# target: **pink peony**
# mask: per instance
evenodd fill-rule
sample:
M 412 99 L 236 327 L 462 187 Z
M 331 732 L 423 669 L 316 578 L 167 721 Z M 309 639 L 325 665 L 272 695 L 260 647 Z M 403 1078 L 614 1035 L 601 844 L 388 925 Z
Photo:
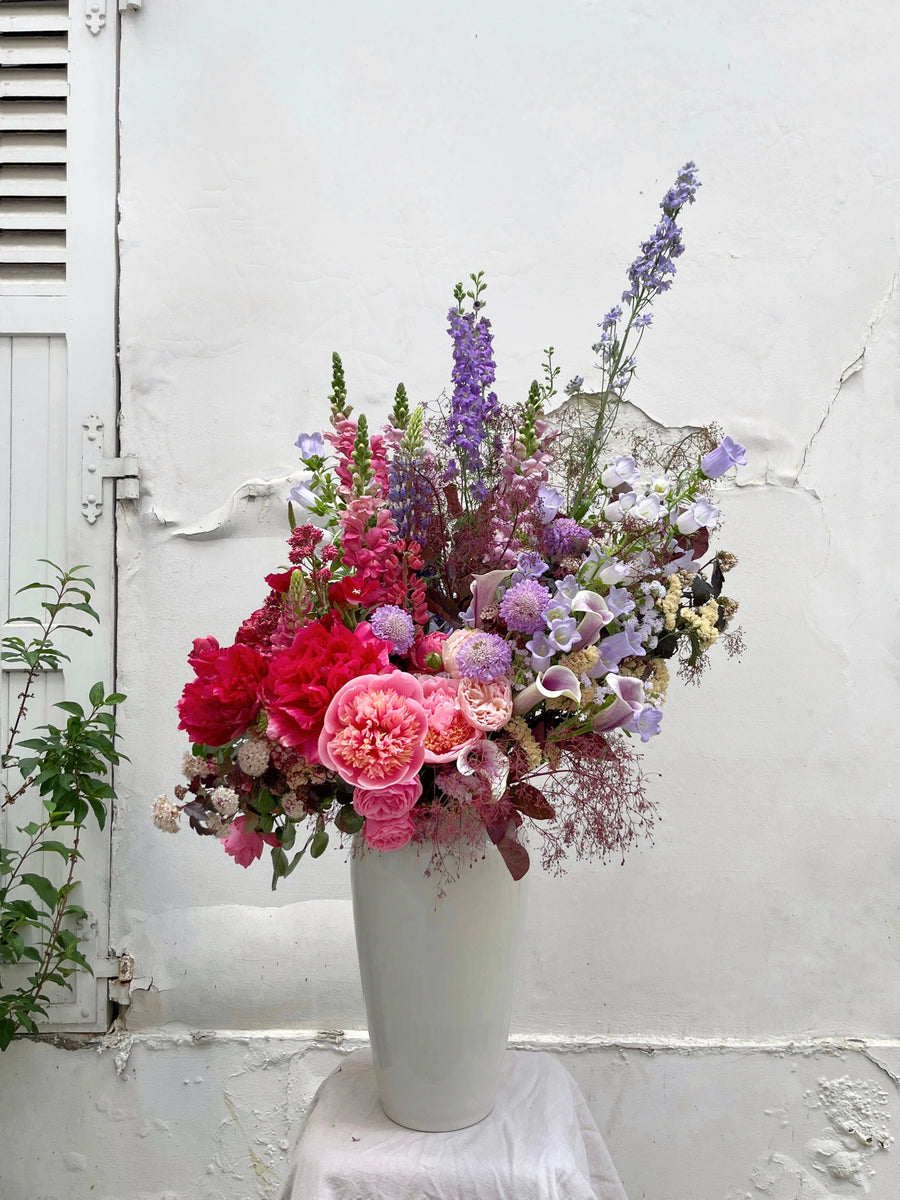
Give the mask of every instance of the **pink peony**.
M 411 780 L 417 773 L 425 758 L 424 742 L 428 727 L 422 687 L 413 676 L 396 671 L 385 675 L 363 675 L 345 684 L 336 694 L 327 709 L 317 747 L 320 761 L 346 781 L 364 790 L 379 790 Z
M 506 725 L 513 713 L 513 701 L 510 683 L 505 679 L 499 679 L 489 683 L 463 677 L 459 684 L 459 702 L 462 712 L 471 725 L 482 731 L 496 731 Z
M 422 794 L 422 783 L 416 775 L 413 779 L 378 790 L 356 788 L 354 792 L 353 803 L 357 812 L 364 817 L 382 821 L 401 816 L 412 809 Z
M 234 858 L 239 865 L 246 868 L 262 855 L 264 843 L 273 846 L 280 844 L 275 834 L 266 834 L 254 829 L 246 829 L 246 816 L 239 816 L 232 823 L 229 835 L 223 842 L 225 851 Z
M 407 812 L 388 819 L 380 820 L 367 817 L 364 828 L 364 837 L 368 846 L 375 850 L 386 851 L 397 849 L 409 843 L 414 835 L 416 827 L 412 818 Z
M 459 701 L 459 680 L 438 675 L 417 677 L 424 694 L 424 706 L 428 723 L 428 729 L 425 740 L 425 761 L 431 763 L 445 763 L 455 760 L 463 749 L 475 743 L 483 734 L 466 719 Z

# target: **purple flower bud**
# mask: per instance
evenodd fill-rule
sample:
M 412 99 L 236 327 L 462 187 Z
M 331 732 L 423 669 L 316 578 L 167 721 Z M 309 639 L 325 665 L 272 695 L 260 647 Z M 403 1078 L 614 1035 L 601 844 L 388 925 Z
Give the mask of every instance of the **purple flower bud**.
M 746 452 L 745 447 L 733 441 L 732 437 L 726 436 L 716 448 L 703 457 L 700 466 L 702 472 L 710 479 L 715 479 L 720 477 L 733 466 L 746 466 Z

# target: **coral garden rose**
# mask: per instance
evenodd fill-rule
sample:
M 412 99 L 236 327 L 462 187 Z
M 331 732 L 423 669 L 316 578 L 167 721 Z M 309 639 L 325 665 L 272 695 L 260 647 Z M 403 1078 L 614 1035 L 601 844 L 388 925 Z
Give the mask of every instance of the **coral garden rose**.
M 428 729 L 425 739 L 425 761 L 432 764 L 445 763 L 455 760 L 463 749 L 473 744 L 483 735 L 466 717 L 460 705 L 459 695 L 460 683 L 458 679 L 435 675 L 417 677 L 424 694 L 423 702 L 428 722 Z
M 349 681 L 337 692 L 326 711 L 318 744 L 318 759 L 347 782 L 362 790 L 378 790 L 409 781 L 415 776 L 425 759 L 424 743 L 428 727 L 422 686 L 413 676 L 396 671 L 386 675 L 368 674 Z
M 225 851 L 234 858 L 237 863 L 246 868 L 262 855 L 264 844 L 275 846 L 279 845 L 278 838 L 273 834 L 261 833 L 257 830 L 246 828 L 246 816 L 240 816 L 233 820 L 228 837 L 223 842 Z
M 409 814 L 405 813 L 389 819 L 380 820 L 370 818 L 366 820 L 363 831 L 366 843 L 370 848 L 381 851 L 389 851 L 400 848 L 410 842 L 415 833 L 415 823 Z
M 214 638 L 196 640 L 189 661 L 194 668 L 197 678 L 186 685 L 177 707 L 180 717 L 179 728 L 187 731 L 192 740 L 211 746 L 221 746 L 244 734 L 255 719 L 261 707 L 261 692 L 267 669 L 266 661 L 254 648 L 238 644 L 222 649 Z
M 513 713 L 513 700 L 510 682 L 504 678 L 488 683 L 468 678 L 461 678 L 459 685 L 458 698 L 461 711 L 469 723 L 477 729 L 487 732 L 496 731 L 505 726 Z
M 391 670 L 388 645 L 373 635 L 367 623 L 362 623 L 352 632 L 337 620 L 310 622 L 299 630 L 290 646 L 271 660 L 264 690 L 264 699 L 268 718 L 267 735 L 285 746 L 297 748 L 309 762 L 319 762 L 318 745 L 327 709 L 335 696 L 344 685 L 360 676 L 368 676 Z
M 354 789 L 353 805 L 356 811 L 366 819 L 386 820 L 403 815 L 412 809 L 422 794 L 422 786 L 419 776 L 404 783 L 394 784 L 382 789 Z

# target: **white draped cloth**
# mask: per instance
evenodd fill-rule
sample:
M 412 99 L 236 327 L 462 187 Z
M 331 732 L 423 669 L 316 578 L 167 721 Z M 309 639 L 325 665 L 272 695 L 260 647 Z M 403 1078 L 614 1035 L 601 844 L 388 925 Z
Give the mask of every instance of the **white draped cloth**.
M 627 1200 L 622 1184 L 582 1094 L 569 1073 L 549 1054 L 508 1050 L 505 1056 L 504 1069 L 495 1109 L 484 1121 L 467 1129 L 445 1133 L 422 1133 L 401 1128 L 386 1117 L 378 1099 L 370 1050 L 355 1051 L 322 1083 L 301 1130 L 279 1200 Z

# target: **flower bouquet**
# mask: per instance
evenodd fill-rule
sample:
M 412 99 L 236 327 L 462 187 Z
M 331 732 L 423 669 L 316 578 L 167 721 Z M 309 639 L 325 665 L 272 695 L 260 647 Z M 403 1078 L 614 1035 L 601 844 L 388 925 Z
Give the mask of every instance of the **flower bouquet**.
M 524 821 L 538 831 L 543 865 L 557 869 L 569 848 L 582 857 L 616 855 L 653 824 L 635 747 L 659 734 L 671 665 L 696 682 L 715 641 L 739 651 L 741 635 L 728 629 L 737 606 L 722 590 L 735 556 L 708 548 L 720 515 L 711 498 L 712 482 L 745 461 L 744 448 L 710 426 L 669 445 L 640 428 L 626 440 L 618 424 L 620 404 L 635 372 L 635 352 L 652 319 L 652 302 L 669 288 L 683 247 L 678 215 L 699 187 L 694 163 L 687 163 L 662 201 L 659 222 L 628 271 L 629 287 L 600 323 L 595 388 L 577 376 L 559 395 L 552 347 L 526 397 L 508 407 L 499 402 L 482 273 L 457 286 L 448 318 L 452 350 L 452 393 L 429 407 L 412 406 L 400 383 L 387 424 L 375 432 L 349 407 L 341 359 L 333 355 L 330 429 L 297 438 L 307 478 L 291 491 L 287 561 L 266 579 L 268 595 L 225 648 L 213 637 L 197 639 L 188 660 L 194 672 L 178 704 L 181 726 L 195 743 L 184 764 L 185 782 L 154 803 L 155 823 L 174 833 L 183 814 L 197 833 L 213 837 L 245 868 L 270 846 L 276 885 L 305 855 L 321 856 L 332 828 L 385 852 L 419 840 L 437 847 L 472 830 L 485 831 L 517 879 L 530 862 L 518 832 Z

